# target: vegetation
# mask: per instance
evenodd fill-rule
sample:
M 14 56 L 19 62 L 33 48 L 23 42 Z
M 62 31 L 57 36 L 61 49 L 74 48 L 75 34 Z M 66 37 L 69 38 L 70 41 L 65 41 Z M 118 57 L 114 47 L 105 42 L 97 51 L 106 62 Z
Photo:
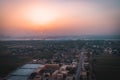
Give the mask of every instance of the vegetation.
M 120 79 L 120 75 L 119 77 L 120 73 L 120 56 L 110 55 L 98 55 L 95 57 L 96 61 L 95 63 L 96 63 L 95 67 L 96 71 L 96 79 L 99 80 L 116 80 Z
M 29 57 L 13 56 L 5 55 L 4 56 L 0 56 L 0 64 L 1 62 L 0 67 L 0 76 L 3 77 L 7 75 L 9 73 L 14 70 L 18 67 L 22 65 L 31 60 L 31 58 Z
M 63 55 L 53 55 L 56 54 L 62 54 L 60 53 L 67 54 L 76 54 L 77 50 L 79 50 L 82 48 L 86 48 L 89 52 L 93 52 L 95 55 L 95 67 L 94 65 L 97 80 L 115 80 L 120 79 L 119 72 L 120 74 L 120 45 L 120 41 L 115 41 L 97 40 L 63 40 L 53 41 L 55 40 L 47 41 L 39 40 L 33 41 L 35 40 L 31 41 L 30 40 L 28 41 L 0 41 L 0 77 L 4 77 L 5 76 L 20 66 L 32 60 L 33 59 L 44 59 L 44 58 L 48 60 L 54 56 L 58 60 L 55 62 L 59 62 L 61 58 L 59 57 Z M 65 60 L 68 62 L 70 62 L 73 60 L 71 59 L 73 58 Z M 112 49 L 112 54 L 109 54 L 109 48 L 110 49 Z M 70 73 L 72 73 L 74 72 L 72 69 Z M 108 50 L 107 52 L 104 51 L 105 49 Z
M 44 59 L 42 58 L 48 59 L 52 58 L 52 56 L 56 53 L 62 53 L 71 50 L 69 49 L 74 49 L 76 45 L 76 44 L 80 44 L 79 48 L 83 47 L 81 46 L 86 42 L 84 41 L 79 41 L 81 42 L 77 41 L 78 42 L 74 41 L 45 41 L 40 40 L 36 41 L 0 41 L 0 64 L 1 62 L 0 67 L 0 77 L 4 77 L 17 68 L 30 61 L 33 59 Z

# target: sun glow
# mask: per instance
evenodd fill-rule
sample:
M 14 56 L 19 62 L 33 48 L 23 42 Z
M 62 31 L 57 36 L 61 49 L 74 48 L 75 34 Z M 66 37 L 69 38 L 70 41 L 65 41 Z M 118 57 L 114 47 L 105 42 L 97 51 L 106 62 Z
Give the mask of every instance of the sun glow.
M 28 9 L 26 16 L 27 14 L 27 18 L 32 24 L 37 25 L 45 25 L 49 24 L 53 22 L 57 19 L 58 16 L 57 13 L 48 9 L 32 8 L 29 10 Z

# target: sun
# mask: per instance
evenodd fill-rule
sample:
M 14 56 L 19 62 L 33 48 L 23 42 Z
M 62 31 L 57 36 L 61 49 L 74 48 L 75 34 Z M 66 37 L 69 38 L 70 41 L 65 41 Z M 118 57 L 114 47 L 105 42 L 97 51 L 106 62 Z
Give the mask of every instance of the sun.
M 46 25 L 53 22 L 53 20 L 54 22 L 57 17 L 57 14 L 55 12 L 48 9 L 47 9 L 33 8 L 31 10 L 30 8 L 28 12 L 27 10 L 27 18 L 32 24 L 39 25 Z

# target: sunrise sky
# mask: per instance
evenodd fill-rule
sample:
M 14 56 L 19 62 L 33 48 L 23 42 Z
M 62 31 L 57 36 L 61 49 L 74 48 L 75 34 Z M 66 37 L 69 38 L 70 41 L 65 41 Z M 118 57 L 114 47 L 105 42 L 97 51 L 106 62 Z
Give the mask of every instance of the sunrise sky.
M 120 20 L 120 16 L 119 18 L 120 13 L 120 9 L 119 11 L 120 5 L 120 0 L 0 0 L 0 36 L 5 36 L 18 37 L 37 36 L 68 36 L 91 35 L 110 35 L 119 34 Z

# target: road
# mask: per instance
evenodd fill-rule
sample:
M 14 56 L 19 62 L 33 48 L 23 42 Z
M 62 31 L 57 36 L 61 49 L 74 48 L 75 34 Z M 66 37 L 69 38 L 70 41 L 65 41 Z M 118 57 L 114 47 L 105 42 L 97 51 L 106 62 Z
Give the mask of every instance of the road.
M 83 53 L 85 52 L 81 52 L 80 55 L 78 66 L 78 68 L 75 76 L 75 80 L 80 80 L 80 76 L 83 63 Z

